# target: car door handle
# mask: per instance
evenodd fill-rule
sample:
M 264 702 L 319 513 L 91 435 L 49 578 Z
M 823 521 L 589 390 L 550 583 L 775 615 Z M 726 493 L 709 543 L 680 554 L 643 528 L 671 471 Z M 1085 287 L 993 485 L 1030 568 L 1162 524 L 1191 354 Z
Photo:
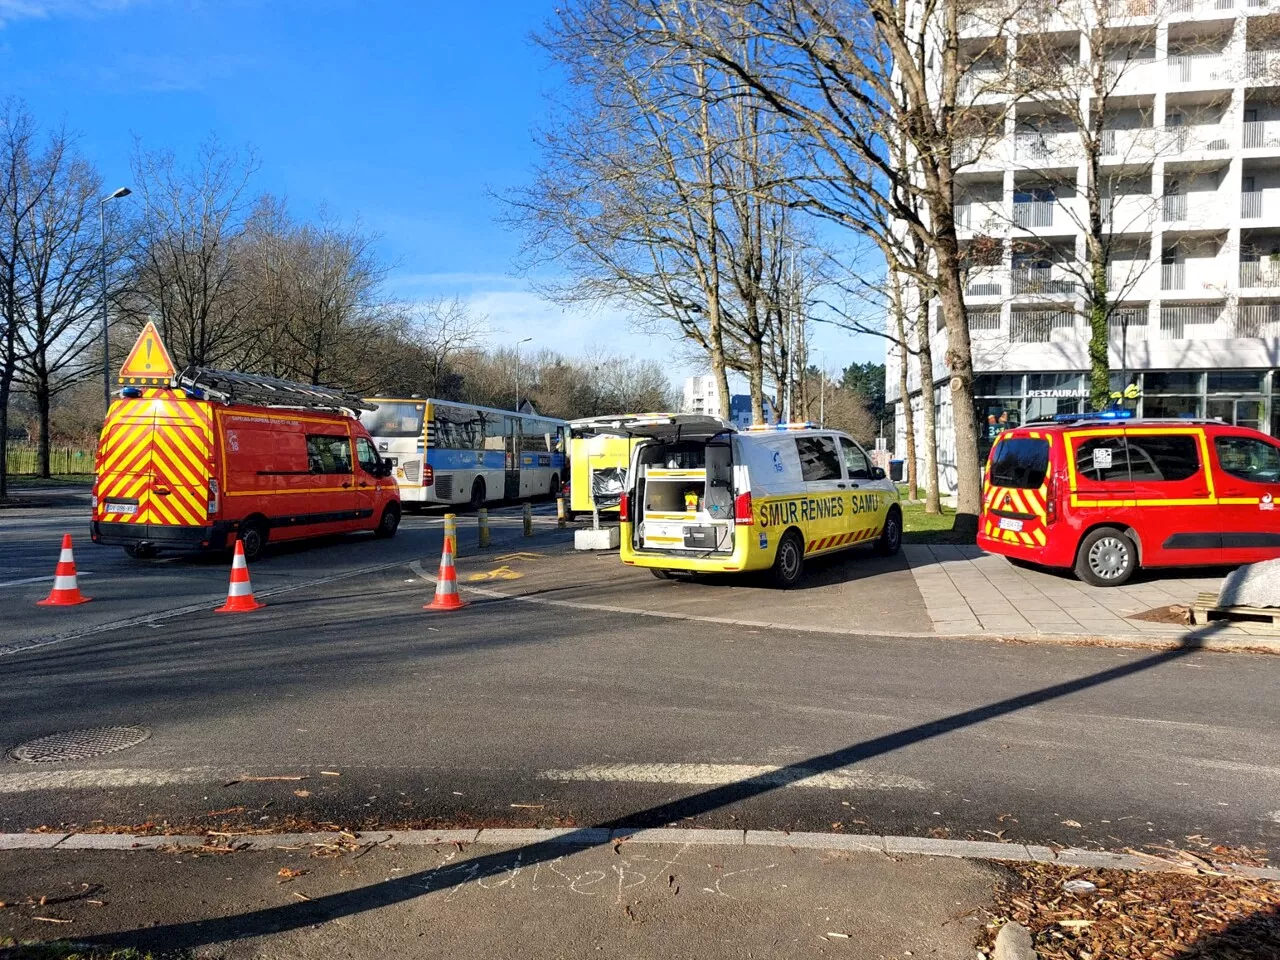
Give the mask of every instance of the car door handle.
M 162 496 L 168 496 L 171 494 L 171 490 L 167 488 L 155 487 L 153 489 L 156 494 Z
M 351 485 L 349 482 L 345 482 L 341 484 L 342 488 L 347 489 L 351 487 Z
M 851 482 L 849 486 L 853 489 L 857 489 L 861 486 L 857 483 L 855 482 Z
M 846 484 L 842 482 L 841 483 L 837 483 L 837 487 L 840 489 L 844 489 L 846 488 Z

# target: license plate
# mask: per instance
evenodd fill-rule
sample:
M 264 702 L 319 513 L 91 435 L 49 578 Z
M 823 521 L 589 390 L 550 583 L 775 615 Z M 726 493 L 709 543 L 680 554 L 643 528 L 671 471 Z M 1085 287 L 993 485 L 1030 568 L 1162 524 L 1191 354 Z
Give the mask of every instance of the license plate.
M 1017 532 L 1023 531 L 1023 521 L 1018 519 L 1000 518 L 998 524 L 1000 529 Z
M 135 515 L 137 510 L 137 504 L 121 503 L 106 503 L 104 509 L 106 514 L 113 514 Z

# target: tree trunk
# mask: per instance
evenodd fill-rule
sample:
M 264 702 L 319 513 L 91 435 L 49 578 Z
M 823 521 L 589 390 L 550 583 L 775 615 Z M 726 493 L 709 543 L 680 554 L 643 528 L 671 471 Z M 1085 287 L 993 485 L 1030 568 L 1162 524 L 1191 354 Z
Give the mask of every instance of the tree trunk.
M 1106 265 L 1095 260 L 1090 266 L 1092 278 L 1089 303 L 1087 307 L 1090 332 L 1089 349 L 1090 371 L 1090 391 L 1092 407 L 1095 411 L 1105 410 L 1109 404 L 1111 394 L 1109 359 L 1109 313 Z
M 16 296 L 13 277 L 11 273 L 5 279 L 3 314 L 5 337 L 3 360 L 0 364 L 0 499 L 7 497 L 7 466 L 9 415 L 9 405 L 16 366 Z
M 914 418 L 909 391 L 909 373 L 908 366 L 910 355 L 907 344 L 907 335 L 900 298 L 895 295 L 895 314 L 900 360 L 900 367 L 898 379 L 900 396 L 904 412 L 905 436 L 906 449 L 905 454 L 905 478 L 907 483 L 909 499 L 914 500 L 919 499 Z
M 934 392 L 933 361 L 929 325 L 929 300 L 924 300 L 917 306 L 916 329 L 918 344 L 917 357 L 920 367 L 921 397 L 923 426 L 925 509 L 925 514 L 937 514 L 941 512 L 940 497 L 938 485 L 936 411 Z
M 50 437 L 51 431 L 51 399 L 46 375 L 42 371 L 34 392 L 38 417 L 38 468 L 39 476 L 46 479 L 51 477 Z
M 753 338 L 749 344 L 749 358 L 750 362 L 749 381 L 751 400 L 751 415 L 753 424 L 765 424 L 764 409 L 764 369 L 763 346 L 759 340 Z
M 950 382 L 957 482 L 957 513 L 954 528 L 959 533 L 976 536 L 981 500 L 981 470 L 978 454 L 978 438 L 973 393 L 973 368 L 970 336 L 960 280 L 959 262 L 954 237 L 954 225 L 948 220 L 952 227 L 951 234 L 952 242 L 939 242 L 935 248 L 938 262 L 938 292 L 948 334 L 947 360 L 951 376 Z M 932 406 L 930 402 L 926 407 L 926 417 Z M 943 216 L 951 217 L 951 211 L 947 210 Z

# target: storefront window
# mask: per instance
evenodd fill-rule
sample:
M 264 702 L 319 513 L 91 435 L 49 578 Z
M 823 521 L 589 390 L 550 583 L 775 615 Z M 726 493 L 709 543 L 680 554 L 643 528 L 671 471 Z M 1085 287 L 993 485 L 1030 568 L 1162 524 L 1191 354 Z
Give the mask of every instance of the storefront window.
M 1142 403 L 1142 415 L 1147 418 L 1168 419 L 1203 417 L 1200 396 L 1152 395 L 1148 393 L 1144 397 Z
M 1031 374 L 1027 376 L 1026 422 L 1049 419 L 1060 414 L 1083 413 L 1087 391 L 1083 374 L 1065 373 L 1061 374 Z
M 1160 373 L 1145 373 L 1144 378 L 1143 391 L 1145 395 L 1199 395 L 1201 391 L 1202 374 L 1198 372 L 1162 372 Z
M 1263 389 L 1264 373 L 1255 371 L 1208 372 L 1207 391 L 1210 394 L 1226 393 L 1231 394 L 1260 394 Z

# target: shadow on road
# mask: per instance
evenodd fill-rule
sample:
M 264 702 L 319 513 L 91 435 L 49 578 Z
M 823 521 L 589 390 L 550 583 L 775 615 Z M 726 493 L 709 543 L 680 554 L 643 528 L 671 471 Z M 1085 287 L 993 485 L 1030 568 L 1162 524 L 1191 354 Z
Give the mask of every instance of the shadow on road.
M 220 918 L 134 929 L 94 938 L 103 943 L 162 947 L 168 950 L 189 950 L 243 938 L 282 933 L 410 900 L 428 893 L 495 876 L 509 869 L 516 855 L 524 867 L 564 856 L 567 845 L 600 846 L 609 840 L 607 831 L 665 826 L 780 789 L 792 783 L 888 754 L 906 747 L 1180 660 L 1200 649 L 1201 642 L 1221 628 L 1212 624 L 1190 634 L 1180 646 L 1085 676 L 967 710 L 822 754 L 759 776 L 715 787 L 579 830 L 569 835 L 467 860 L 466 869 L 447 872 L 429 870 L 306 901 Z

